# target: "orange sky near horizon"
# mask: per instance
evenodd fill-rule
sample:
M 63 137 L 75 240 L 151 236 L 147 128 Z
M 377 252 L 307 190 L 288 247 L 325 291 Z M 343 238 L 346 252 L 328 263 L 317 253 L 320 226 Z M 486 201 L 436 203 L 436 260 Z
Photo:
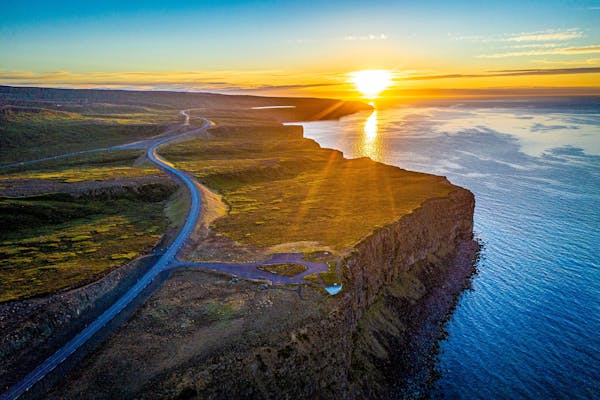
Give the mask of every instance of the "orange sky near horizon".
M 280 96 L 304 96 L 364 99 L 349 79 L 353 71 L 377 69 L 389 70 L 393 78 L 390 87 L 380 94 L 381 99 L 415 97 L 500 95 L 520 95 L 524 93 L 559 94 L 600 94 L 600 5 L 594 1 L 570 2 L 551 0 L 527 2 L 516 0 L 473 2 L 467 0 L 403 2 L 389 0 L 373 3 L 355 0 L 318 2 L 309 7 L 299 2 L 281 2 L 266 0 L 207 2 L 87 2 L 31 0 L 6 6 L 0 16 L 0 85 L 78 88 L 112 88 L 146 90 L 172 90 Z
M 23 85 L 74 88 L 105 88 L 147 90 L 186 90 L 238 94 L 281 96 L 329 97 L 353 100 L 366 100 L 351 81 L 351 71 L 322 73 L 289 73 L 282 71 L 218 71 L 214 72 L 78 73 L 60 72 L 38 74 L 32 73 L 12 74 L 17 86 L 23 86 L 22 81 L 33 81 Z M 430 97 L 461 97 L 501 95 L 505 96 L 538 95 L 600 95 L 600 67 L 597 72 L 583 73 L 579 71 L 556 69 L 547 69 L 523 72 L 527 75 L 515 75 L 511 72 L 498 76 L 494 73 L 444 74 L 429 71 L 419 73 L 389 70 L 392 76 L 392 80 L 388 88 L 377 96 L 381 102 L 395 98 Z M 225 76 L 228 82 L 221 82 Z

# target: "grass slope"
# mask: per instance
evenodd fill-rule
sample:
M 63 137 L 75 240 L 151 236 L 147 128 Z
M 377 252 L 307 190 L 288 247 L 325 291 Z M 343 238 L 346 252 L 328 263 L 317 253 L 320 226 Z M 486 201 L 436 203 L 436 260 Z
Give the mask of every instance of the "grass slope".
M 96 148 L 116 145 L 131 142 L 159 134 L 166 128 L 163 124 L 150 123 L 146 116 L 142 118 L 125 118 L 121 115 L 117 116 L 88 116 L 80 114 L 42 110 L 35 112 L 8 112 L 0 113 L 0 160 L 1 164 L 37 159 L 67 153 Z
M 164 199 L 172 192 L 168 188 L 156 186 L 108 200 L 91 198 L 74 200 L 68 194 L 59 194 L 13 198 L 0 198 L 0 261 L 0 302 L 41 295 L 78 286 L 91 281 L 148 250 L 158 241 L 165 227 L 165 220 L 162 214 Z
M 340 252 L 352 246 L 376 227 L 393 222 L 418 207 L 426 199 L 445 196 L 454 188 L 445 178 L 407 171 L 375 162 L 367 158 L 351 160 L 344 159 L 339 152 L 320 148 L 315 142 L 303 138 L 298 127 L 220 127 L 211 131 L 213 139 L 196 140 L 170 146 L 161 152 L 180 168 L 192 172 L 210 187 L 219 190 L 230 207 L 229 214 L 215 222 L 213 227 L 218 233 L 241 243 L 262 247 L 278 246 L 284 243 L 307 242 L 315 243 L 315 249 L 328 248 Z

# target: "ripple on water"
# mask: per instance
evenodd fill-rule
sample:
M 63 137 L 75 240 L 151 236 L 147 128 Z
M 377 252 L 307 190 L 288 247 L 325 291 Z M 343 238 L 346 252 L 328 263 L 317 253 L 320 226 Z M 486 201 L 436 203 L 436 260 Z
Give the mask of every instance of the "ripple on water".
M 441 346 L 438 368 L 442 372 L 433 395 L 448 398 L 480 399 L 503 398 L 560 398 L 581 399 L 600 398 L 600 208 L 600 119 L 600 105 L 591 103 L 574 112 L 562 105 L 542 108 L 530 107 L 484 108 L 455 106 L 451 108 L 406 108 L 378 111 L 378 129 L 381 161 L 406 168 L 447 175 L 451 181 L 473 191 L 476 197 L 475 232 L 485 245 L 471 291 L 464 292 L 447 326 L 448 336 Z M 306 136 L 316 139 L 322 146 L 338 148 L 351 158 L 361 137 L 365 116 L 356 115 L 338 122 L 321 122 L 305 126 Z M 578 128 L 569 132 L 563 127 L 574 125 Z M 548 148 L 551 142 L 559 149 Z

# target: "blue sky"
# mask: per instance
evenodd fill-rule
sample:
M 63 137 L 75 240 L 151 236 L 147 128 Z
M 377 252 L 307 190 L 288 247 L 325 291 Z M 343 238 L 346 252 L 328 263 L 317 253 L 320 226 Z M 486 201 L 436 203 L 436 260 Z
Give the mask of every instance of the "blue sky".
M 0 15 L 0 84 L 46 83 L 58 85 L 98 83 L 99 75 L 129 77 L 133 86 L 140 84 L 131 74 L 159 74 L 150 78 L 156 86 L 179 83 L 175 73 L 190 72 L 199 74 L 193 81 L 218 81 L 224 79 L 233 86 L 268 85 L 268 77 L 279 85 L 307 82 L 327 82 L 352 70 L 375 68 L 389 69 L 401 76 L 412 76 L 481 74 L 496 70 L 600 67 L 600 1 L 369 1 L 298 2 L 272 1 L 158 1 L 50 2 L 30 1 L 5 4 Z M 592 75 L 577 77 L 582 85 L 589 86 Z M 579 81 L 569 75 L 563 84 L 576 86 Z M 461 82 L 438 82 L 444 85 L 459 87 Z M 503 78 L 494 80 L 490 85 L 507 84 Z M 481 84 L 471 78 L 466 85 Z

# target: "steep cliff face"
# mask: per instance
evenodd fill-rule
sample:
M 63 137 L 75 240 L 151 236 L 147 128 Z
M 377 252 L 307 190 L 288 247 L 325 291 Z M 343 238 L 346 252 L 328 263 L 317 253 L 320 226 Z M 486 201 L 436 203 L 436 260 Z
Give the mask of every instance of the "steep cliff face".
M 474 269 L 474 259 L 480 246 L 472 240 L 474 197 L 469 191 L 458 189 L 446 199 L 431 199 L 418 209 L 395 224 L 378 230 L 360 244 L 346 260 L 346 273 L 351 283 L 351 307 L 347 312 L 346 318 L 353 330 L 350 371 L 351 397 L 361 398 L 367 396 L 371 398 L 387 397 L 392 392 L 400 392 L 403 397 L 416 398 L 423 394 L 432 379 L 433 356 L 439 339 L 442 335 L 441 325 Z
M 144 398 L 289 398 L 385 398 L 393 391 L 410 387 L 419 359 L 430 356 L 439 333 L 439 325 L 472 269 L 472 255 L 478 250 L 472 239 L 474 197 L 469 191 L 458 188 L 447 197 L 428 200 L 419 208 L 395 223 L 378 229 L 364 239 L 340 261 L 345 275 L 345 290 L 340 296 L 311 304 L 316 312 L 297 318 L 292 326 L 269 336 L 256 333 L 257 343 L 250 345 L 223 346 L 208 356 L 198 357 L 157 377 L 137 394 Z M 432 363 L 422 363 L 426 367 Z

